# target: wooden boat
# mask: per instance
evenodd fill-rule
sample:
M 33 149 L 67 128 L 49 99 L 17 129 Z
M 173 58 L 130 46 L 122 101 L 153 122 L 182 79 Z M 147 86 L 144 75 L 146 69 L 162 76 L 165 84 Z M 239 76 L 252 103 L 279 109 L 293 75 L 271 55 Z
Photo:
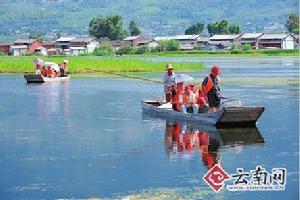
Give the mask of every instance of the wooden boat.
M 255 127 L 257 121 L 261 115 L 264 111 L 264 107 L 240 106 L 242 107 L 223 107 L 220 111 L 212 113 L 203 113 L 199 114 L 185 113 L 175 111 L 171 109 L 166 109 L 158 108 L 161 104 L 160 102 L 152 100 L 148 101 L 142 100 L 142 107 L 143 113 L 152 116 L 162 118 L 170 118 L 177 119 L 185 121 L 192 121 L 206 125 L 219 127 Z
M 58 77 L 52 78 L 44 77 L 39 74 L 24 74 L 24 77 L 28 84 L 29 83 L 38 83 L 51 82 L 66 81 L 70 79 L 70 75 L 68 75 L 64 77 Z

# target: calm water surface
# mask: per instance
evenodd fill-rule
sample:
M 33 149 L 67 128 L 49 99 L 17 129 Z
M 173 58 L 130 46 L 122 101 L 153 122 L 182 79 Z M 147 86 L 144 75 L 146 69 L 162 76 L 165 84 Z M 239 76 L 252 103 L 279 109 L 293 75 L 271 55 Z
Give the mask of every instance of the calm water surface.
M 135 80 L 115 78 L 75 78 L 65 83 L 40 84 L 32 85 L 27 84 L 21 75 L 12 75 L 2 74 L 0 80 L 0 199 L 74 199 L 101 198 L 120 198 L 132 195 L 146 198 L 150 196 L 173 198 L 180 196 L 187 199 L 299 199 L 299 84 L 272 84 L 252 83 L 230 83 L 222 85 L 224 96 L 239 97 L 248 105 L 258 105 L 265 106 L 266 110 L 258 122 L 257 129 L 231 130 L 218 130 L 177 122 L 151 118 L 142 115 L 140 100 L 162 95 L 161 85 Z M 202 178 L 213 163 L 218 163 L 230 174 L 236 173 L 237 168 L 242 168 L 246 171 L 254 170 L 257 165 L 261 165 L 269 172 L 273 168 L 284 167 L 288 170 L 286 191 L 270 192 L 230 192 L 225 189 L 215 194 Z M 216 63 L 222 68 L 223 76 L 228 79 L 236 77 L 260 77 L 265 79 L 276 78 L 297 78 L 299 73 L 299 60 L 290 58 L 256 59 L 207 59 L 191 58 L 195 62 L 203 61 L 209 66 Z M 201 79 L 209 70 L 191 74 Z M 160 60 L 179 61 L 189 58 L 159 58 Z M 160 77 L 160 74 L 155 74 L 150 77 Z M 158 58 L 147 58 L 154 60 Z

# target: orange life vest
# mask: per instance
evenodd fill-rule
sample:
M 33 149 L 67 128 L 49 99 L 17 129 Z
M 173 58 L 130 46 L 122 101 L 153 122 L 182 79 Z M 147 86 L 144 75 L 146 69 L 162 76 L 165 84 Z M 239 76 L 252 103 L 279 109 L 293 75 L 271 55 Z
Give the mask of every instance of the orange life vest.
M 188 100 L 188 96 L 185 94 L 182 95 L 183 101 L 183 105 L 187 105 L 189 101 Z
M 208 95 L 206 94 L 213 88 L 214 84 L 210 75 L 210 73 L 207 77 L 207 81 L 206 85 L 202 86 L 202 91 L 204 95 Z

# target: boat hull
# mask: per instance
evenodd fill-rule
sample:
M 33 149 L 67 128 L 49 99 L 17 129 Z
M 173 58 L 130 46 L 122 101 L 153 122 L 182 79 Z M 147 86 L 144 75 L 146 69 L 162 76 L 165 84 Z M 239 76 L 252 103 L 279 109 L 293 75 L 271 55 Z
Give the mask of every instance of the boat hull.
M 52 78 L 44 77 L 39 74 L 24 74 L 24 77 L 28 84 L 29 83 L 38 83 L 53 82 L 66 81 L 70 79 L 70 75 L 68 75 L 64 77 L 58 77 Z
M 195 114 L 178 112 L 173 110 L 167 109 L 162 109 L 157 107 L 161 104 L 158 101 L 142 101 L 142 107 L 143 113 L 149 115 L 153 117 L 165 118 L 170 119 L 175 119 L 185 121 L 191 121 L 199 123 L 203 125 L 214 126 L 219 128 L 226 127 L 252 127 L 256 126 L 256 122 L 263 112 L 265 107 L 234 107 L 224 108 L 217 112 L 211 113 Z

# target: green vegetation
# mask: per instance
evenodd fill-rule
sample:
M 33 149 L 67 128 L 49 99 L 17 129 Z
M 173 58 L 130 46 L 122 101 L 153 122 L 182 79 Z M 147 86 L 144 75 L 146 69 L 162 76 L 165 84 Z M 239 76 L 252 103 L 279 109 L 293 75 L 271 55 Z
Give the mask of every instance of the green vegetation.
M 95 49 L 94 55 L 95 54 L 97 56 L 112 56 L 114 53 L 114 48 L 110 42 L 101 42 L 99 47 Z
M 207 25 L 207 29 L 208 31 L 211 36 L 217 34 L 237 34 L 241 32 L 239 25 L 235 24 L 229 25 L 229 28 L 228 25 L 228 21 L 224 19 L 219 22 L 211 23 Z
M 289 14 L 288 20 L 287 21 L 285 25 L 288 31 L 291 33 L 299 34 L 299 16 L 298 16 L 294 14 Z
M 40 57 L 46 61 L 49 61 L 57 63 L 61 63 L 66 58 L 69 62 L 69 72 L 73 74 L 83 74 L 87 73 L 108 72 L 163 72 L 167 63 L 165 62 L 154 62 L 146 61 L 139 59 L 127 57 L 110 57 L 88 56 L 68 57 L 64 57 L 59 56 L 55 57 Z M 10 72 L 14 73 L 33 72 L 34 70 L 34 66 L 33 59 L 36 57 L 30 56 L 17 57 L 7 56 L 0 56 L 0 72 Z M 172 62 L 172 64 L 177 71 L 198 71 L 202 69 L 203 65 L 202 63 L 182 62 L 180 63 Z
M 194 34 L 198 35 L 202 33 L 204 29 L 204 24 L 202 23 L 196 23 L 198 24 L 194 24 L 189 27 L 185 30 L 185 35 L 190 35 Z
M 128 34 L 127 30 L 123 29 L 122 26 L 123 26 L 122 17 L 118 15 L 113 15 L 108 17 L 104 17 L 100 16 L 92 19 L 89 23 L 89 34 L 92 36 L 96 37 L 97 39 L 104 38 L 108 38 L 111 40 L 121 40 L 128 36 Z
M 133 20 L 131 20 L 129 27 L 129 31 L 131 36 L 136 36 L 141 34 L 141 32 L 139 28 Z

